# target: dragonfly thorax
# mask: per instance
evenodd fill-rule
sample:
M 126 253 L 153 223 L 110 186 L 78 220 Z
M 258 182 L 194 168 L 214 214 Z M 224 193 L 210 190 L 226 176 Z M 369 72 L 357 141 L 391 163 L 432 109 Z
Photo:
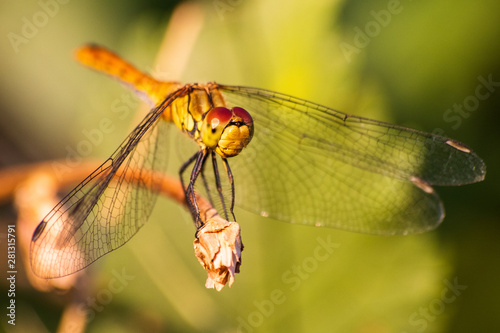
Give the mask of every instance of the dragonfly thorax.
M 209 148 L 215 150 L 218 154 L 224 158 L 235 156 L 239 154 L 243 148 L 247 146 L 253 135 L 253 119 L 247 111 L 239 107 L 235 107 L 231 109 L 223 107 L 215 107 L 206 113 L 200 129 L 201 138 L 204 144 Z

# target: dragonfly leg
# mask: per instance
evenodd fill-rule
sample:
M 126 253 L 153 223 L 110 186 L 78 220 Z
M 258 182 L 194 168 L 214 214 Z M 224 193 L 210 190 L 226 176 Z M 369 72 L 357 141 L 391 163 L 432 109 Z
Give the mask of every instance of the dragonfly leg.
M 206 192 L 207 198 L 212 207 L 214 207 L 214 202 L 211 193 L 205 174 L 205 164 L 204 164 L 201 172 L 201 176 L 203 184 L 204 187 Z
M 196 152 L 193 156 L 188 159 L 181 167 L 179 171 L 180 178 L 181 182 L 184 192 L 186 192 L 186 187 L 184 182 L 183 175 L 187 168 L 197 159 L 199 152 Z
M 202 222 L 200 217 L 200 213 L 195 194 L 194 185 L 203 168 L 208 153 L 206 149 L 202 149 L 194 155 L 186 162 L 184 163 L 179 172 L 181 176 L 181 181 L 185 194 L 187 204 L 190 209 L 192 216 L 195 221 L 195 225 L 198 229 L 202 226 Z M 187 187 L 184 187 L 183 174 L 189 165 L 193 163 L 194 160 L 194 165 L 191 174 L 189 183 Z
M 198 152 L 195 153 L 197 154 L 195 154 L 188 159 L 181 167 L 179 171 L 179 173 L 181 180 L 182 188 L 184 192 L 185 195 L 186 193 L 186 186 L 185 186 L 183 177 L 184 173 L 189 166 L 190 165 L 195 161 L 198 156 Z M 205 176 L 205 164 L 203 164 L 203 167 L 201 171 L 201 179 L 203 182 L 203 188 L 204 186 L 206 193 L 207 191 L 208 201 L 212 206 L 213 208 L 214 203 L 210 191 L 210 187 L 209 189 L 207 179 Z
M 218 194 L 221 201 L 225 216 L 226 221 L 227 220 L 229 219 L 224 198 L 222 191 L 222 188 L 220 176 L 217 164 L 216 158 L 215 151 L 212 151 L 212 161 L 214 172 L 215 180 Z
M 230 185 L 231 185 L 231 193 L 232 191 L 231 198 L 231 205 L 230 210 L 235 222 L 236 222 L 236 218 L 234 214 L 235 195 L 234 178 L 230 168 L 228 162 L 226 158 L 222 158 L 226 171 Z

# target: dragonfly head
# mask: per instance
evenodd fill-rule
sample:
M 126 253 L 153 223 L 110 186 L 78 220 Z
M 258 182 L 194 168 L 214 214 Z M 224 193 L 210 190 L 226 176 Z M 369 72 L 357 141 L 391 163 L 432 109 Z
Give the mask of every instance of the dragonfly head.
M 253 135 L 253 119 L 247 111 L 239 107 L 235 107 L 231 109 L 223 107 L 215 107 L 206 114 L 202 124 L 200 132 L 203 143 L 208 147 L 215 150 L 218 154 L 224 158 L 230 157 L 238 155 L 241 151 L 250 141 Z

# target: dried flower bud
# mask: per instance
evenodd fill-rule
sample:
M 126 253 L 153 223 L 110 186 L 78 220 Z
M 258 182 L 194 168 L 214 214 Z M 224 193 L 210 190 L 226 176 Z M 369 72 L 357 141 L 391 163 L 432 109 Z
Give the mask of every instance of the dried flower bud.
M 223 219 L 218 215 L 209 219 L 198 232 L 194 244 L 195 253 L 200 263 L 207 271 L 208 277 L 205 286 L 208 288 L 214 288 L 219 292 L 227 282 L 231 286 L 234 281 L 235 273 L 239 273 L 239 269 L 241 264 L 241 252 L 243 249 L 243 245 L 241 241 L 240 228 L 236 222 L 229 222 Z

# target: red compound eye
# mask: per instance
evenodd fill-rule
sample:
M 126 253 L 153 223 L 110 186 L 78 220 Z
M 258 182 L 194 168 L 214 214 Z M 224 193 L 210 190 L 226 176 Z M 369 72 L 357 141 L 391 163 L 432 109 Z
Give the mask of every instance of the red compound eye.
M 250 114 L 244 109 L 240 107 L 236 107 L 232 108 L 232 110 L 235 115 L 242 119 L 245 124 L 250 125 L 253 123 L 253 120 Z
M 224 107 L 216 107 L 211 110 L 207 114 L 205 119 L 206 123 L 211 125 L 212 129 L 222 124 L 224 126 L 229 122 L 232 116 L 232 112 L 228 109 Z

